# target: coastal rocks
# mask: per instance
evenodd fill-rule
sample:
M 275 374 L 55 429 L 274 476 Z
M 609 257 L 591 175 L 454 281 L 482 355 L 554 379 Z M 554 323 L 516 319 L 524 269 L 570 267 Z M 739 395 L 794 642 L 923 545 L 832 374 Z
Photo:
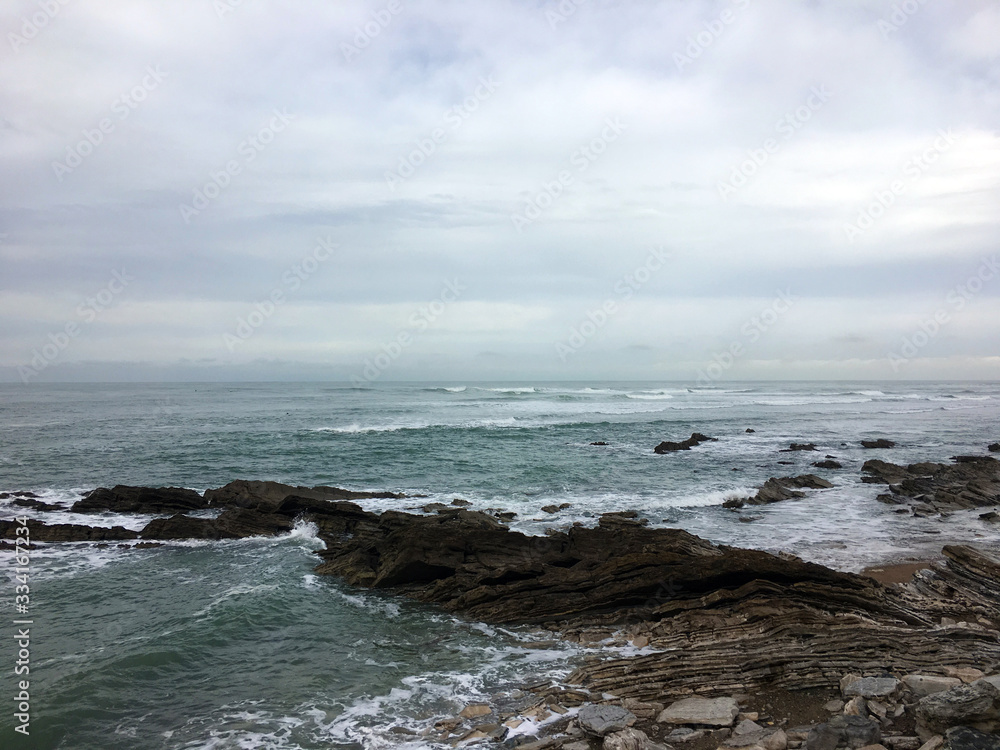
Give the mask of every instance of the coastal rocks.
M 677 701 L 666 708 L 657 718 L 658 723 L 720 727 L 730 727 L 734 724 L 739 713 L 739 705 L 733 697 L 727 697 L 711 699 L 707 698 L 694 697 Z
M 231 506 L 249 508 L 266 512 L 279 512 L 279 508 L 286 499 L 292 496 L 309 500 L 331 502 L 370 499 L 405 499 L 407 495 L 390 492 L 357 492 L 334 487 L 319 486 L 311 488 L 293 486 L 270 481 L 235 480 L 220 488 L 207 490 L 204 497 L 210 507 Z
M 861 443 L 862 447 L 866 449 L 890 449 L 895 447 L 896 443 L 890 440 L 880 438 L 875 440 L 862 440 Z
M 73 504 L 71 511 L 77 513 L 92 513 L 107 512 L 152 514 L 171 513 L 180 513 L 207 508 L 208 504 L 205 498 L 193 490 L 181 488 L 153 488 L 118 485 L 112 488 L 98 488 L 88 493 L 80 500 Z
M 472 719 L 488 715 L 492 713 L 492 708 L 487 704 L 469 704 L 463 708 L 459 715 L 463 718 Z
M 562 510 L 569 509 L 572 505 L 571 503 L 564 503 L 557 505 L 554 504 L 544 506 L 540 509 L 546 513 L 553 514 L 557 513 Z
M 596 737 L 603 737 L 608 734 L 621 731 L 635 723 L 636 717 L 629 711 L 621 707 L 612 705 L 600 705 L 588 704 L 581 708 L 576 718 L 580 727 L 586 734 Z
M 917 699 L 921 698 L 948 690 L 963 684 L 961 680 L 957 678 L 932 675 L 924 675 L 914 674 L 903 677 L 902 683 Z
M 950 728 L 958 726 L 967 726 L 987 732 L 994 732 L 1000 729 L 1000 690 L 989 682 L 981 680 L 969 685 L 963 685 L 922 698 L 917 704 L 916 713 L 919 728 L 928 733 L 943 734 Z
M 1000 737 L 996 734 L 988 734 L 966 726 L 951 728 L 946 734 L 948 750 L 1000 750 Z
M 789 448 L 783 449 L 779 452 L 815 451 L 818 450 L 815 444 L 811 443 L 791 443 Z
M 830 469 L 840 469 L 844 467 L 838 461 L 829 459 L 825 459 L 814 463 L 812 465 L 819 468 Z
M 1000 442 L 997 443 L 989 444 L 988 448 L 989 452 L 1000 452 Z
M 73 524 L 47 524 L 29 518 L 27 524 L 32 542 L 100 542 L 133 540 L 139 537 L 139 533 L 120 526 L 109 527 L 95 527 Z M 14 540 L 17 536 L 16 529 L 21 525 L 15 521 L 0 520 L 0 539 Z
M 819 725 L 810 732 L 806 741 L 806 750 L 836 750 L 840 748 L 849 748 L 856 749 L 879 743 L 881 739 L 881 732 L 880 725 L 874 721 L 865 717 L 848 715 L 841 715 L 833 718 L 827 723 Z
M 690 438 L 679 442 L 663 441 L 654 448 L 654 453 L 659 454 L 664 454 L 677 451 L 686 451 L 704 442 L 713 441 L 717 441 L 717 438 L 713 438 L 699 433 L 693 433 Z
M 290 518 L 275 514 L 266 514 L 243 508 L 233 508 L 225 511 L 216 519 L 193 518 L 179 513 L 166 519 L 153 519 L 140 533 L 141 538 L 149 540 L 207 539 L 212 540 L 245 538 L 256 536 L 273 536 L 291 531 L 294 524 Z
M 798 491 L 798 489 L 826 489 L 835 486 L 830 482 L 812 474 L 793 477 L 770 478 L 760 488 L 755 496 L 748 498 L 737 498 L 726 501 L 723 507 L 738 508 L 747 505 L 761 505 L 779 502 L 786 500 L 805 497 L 805 493 Z
M 864 482 L 889 484 L 889 493 L 878 496 L 880 501 L 892 504 L 912 506 L 914 512 L 941 513 L 996 505 L 1000 504 L 1000 462 L 991 457 L 957 457 L 953 464 L 945 464 L 925 462 L 901 466 L 877 460 L 866 461 L 862 468 Z

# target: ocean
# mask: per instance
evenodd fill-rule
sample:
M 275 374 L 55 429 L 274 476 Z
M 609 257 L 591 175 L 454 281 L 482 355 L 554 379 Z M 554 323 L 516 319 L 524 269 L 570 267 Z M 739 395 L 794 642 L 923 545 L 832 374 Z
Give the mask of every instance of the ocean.
M 900 463 L 982 453 L 1000 438 L 1000 385 L 989 383 L 720 383 L 710 388 L 668 383 L 541 383 L 381 384 L 368 390 L 323 383 L 202 384 L 68 384 L 0 385 L 0 491 L 31 490 L 47 501 L 70 502 L 94 487 L 121 484 L 212 488 L 238 478 L 395 491 L 425 497 L 360 502 L 367 510 L 406 509 L 461 498 L 477 509 L 514 511 L 513 528 L 533 535 L 579 522 L 592 525 L 606 511 L 635 510 L 653 526 L 680 527 L 719 543 L 783 552 L 852 572 L 876 563 L 933 556 L 943 544 L 961 541 L 1000 546 L 1000 533 L 972 512 L 937 518 L 902 517 L 874 499 L 881 488 L 860 482 L 860 466 L 869 457 Z M 358 590 L 313 573 L 321 543 L 308 523 L 281 538 L 177 543 L 141 550 L 89 544 L 39 545 L 32 553 L 31 738 L 11 747 L 90 749 L 430 747 L 416 733 L 475 700 L 514 690 L 525 681 L 562 678 L 591 653 L 585 646 L 551 641 L 551 634 L 472 623 L 389 594 Z M 736 513 L 721 506 L 727 498 L 750 494 L 769 477 L 816 473 L 836 485 L 804 498 Z M 0 499 L 0 518 L 28 515 L 50 521 L 143 527 L 150 518 L 27 512 Z M 688 451 L 656 456 L 652 449 L 662 440 L 681 440 L 698 431 L 719 439 Z M 0 550 L 8 575 L 0 603 L 8 624 L 14 615 L 14 553 Z M 858 441 L 882 437 L 898 443 L 892 450 L 864 450 Z M 9 705 L 0 715 L 0 733 L 15 737 Z M 819 452 L 780 452 L 792 442 L 816 443 Z M 839 471 L 810 466 L 828 454 L 844 465 Z M 3 696 L 14 695 L 13 671 L 4 666 Z M 13 637 L 2 651 L 13 665 Z M 550 514 L 542 507 L 568 504 Z

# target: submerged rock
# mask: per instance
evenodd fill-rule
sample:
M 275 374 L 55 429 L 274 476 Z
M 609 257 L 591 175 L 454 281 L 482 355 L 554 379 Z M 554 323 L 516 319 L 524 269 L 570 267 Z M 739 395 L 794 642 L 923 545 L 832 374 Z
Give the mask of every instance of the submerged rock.
M 831 482 L 812 474 L 808 474 L 795 477 L 770 478 L 758 491 L 756 495 L 746 500 L 745 505 L 758 505 L 769 504 L 786 500 L 805 497 L 805 493 L 798 491 L 800 489 L 826 489 L 834 486 Z
M 825 459 L 814 463 L 812 465 L 819 468 L 832 469 L 838 469 L 843 468 L 841 464 L 835 460 L 829 459 Z
M 886 439 L 880 438 L 875 440 L 862 440 L 861 443 L 863 448 L 868 449 L 890 449 L 895 447 L 896 443 Z
M 779 452 L 815 451 L 818 450 L 815 444 L 811 443 L 791 443 L 789 448 L 783 449 Z
M 29 531 L 29 538 L 32 543 L 37 542 L 55 543 L 62 542 L 98 542 L 132 540 L 138 538 L 139 533 L 120 526 L 106 527 L 96 527 L 74 524 L 47 524 L 30 518 L 27 523 Z M 0 539 L 14 540 L 18 535 L 16 529 L 22 525 L 16 521 L 0 520 Z

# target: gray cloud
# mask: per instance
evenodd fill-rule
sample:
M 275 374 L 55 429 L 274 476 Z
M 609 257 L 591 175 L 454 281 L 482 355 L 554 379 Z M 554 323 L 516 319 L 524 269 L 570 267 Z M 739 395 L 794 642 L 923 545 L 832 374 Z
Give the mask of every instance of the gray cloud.
M 495 1 L 459 5 L 438 0 L 282 4 L 273 0 L 76 3 L 50 4 L 13 0 L 0 9 L 0 339 L 0 379 L 19 380 L 19 367 L 45 362 L 33 379 L 349 378 L 403 331 L 414 337 L 383 378 L 692 378 L 782 290 L 792 290 L 799 301 L 748 345 L 725 377 L 997 377 L 998 278 L 987 280 L 959 306 L 947 297 L 1000 251 L 996 206 L 1000 197 L 1000 12 L 992 2 L 924 3 L 912 15 L 893 16 L 893 3 L 718 1 L 651 3 L 588 0 L 579 3 Z M 892 369 L 886 355 L 942 309 L 949 319 L 904 369 Z M 609 299 L 616 309 L 571 355 L 560 360 L 556 348 Z M 422 330 L 409 321 L 456 278 L 467 288 Z M 122 268 L 134 279 L 91 318 L 86 305 Z M 635 287 L 618 285 L 641 269 L 653 248 L 668 248 L 671 258 Z M 310 273 L 295 273 L 323 237 L 339 246 Z M 70 323 L 79 328 L 63 348 L 51 342 Z M 259 308 L 277 291 L 282 299 L 267 316 Z M 226 346 L 242 322 L 252 335 Z M 512 215 L 536 215 L 519 229 Z M 872 226 L 851 235 L 867 214 Z

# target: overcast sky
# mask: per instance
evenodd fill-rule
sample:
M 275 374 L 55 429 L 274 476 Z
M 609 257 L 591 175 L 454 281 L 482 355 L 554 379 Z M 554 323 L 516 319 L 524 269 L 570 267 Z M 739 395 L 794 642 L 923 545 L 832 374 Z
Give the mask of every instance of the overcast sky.
M 5 1 L 0 11 L 0 377 L 6 381 L 217 379 L 613 379 L 1000 378 L 1000 4 L 986 0 L 917 2 L 748 0 L 635 2 L 442 1 L 108 0 Z

